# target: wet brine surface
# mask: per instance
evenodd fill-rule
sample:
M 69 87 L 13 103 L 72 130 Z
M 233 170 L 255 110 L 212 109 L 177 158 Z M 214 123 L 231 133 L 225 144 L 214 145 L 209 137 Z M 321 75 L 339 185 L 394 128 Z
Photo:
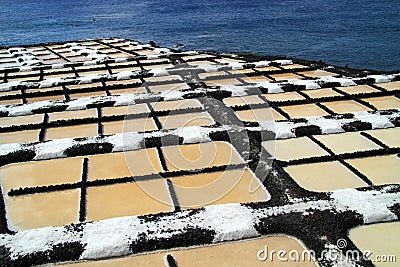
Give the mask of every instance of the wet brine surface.
M 400 235 L 400 222 L 388 222 L 386 223 L 380 223 L 360 226 L 349 231 L 349 237 L 361 251 L 370 251 L 370 258 L 373 262 L 376 267 L 383 267 L 396 266 L 400 258 L 400 245 L 398 239 Z
M 343 165 L 336 161 L 332 162 L 312 163 L 309 164 L 295 165 L 284 168 L 287 173 L 302 187 L 307 190 L 318 192 L 327 192 L 340 189 L 349 188 L 353 188 L 366 186 L 368 185 L 364 182 L 356 175 Z
M 150 266 L 156 266 L 165 267 L 165 256 L 170 255 L 178 266 L 244 266 L 248 267 L 259 266 L 280 266 L 313 267 L 318 266 L 315 262 L 313 258 L 308 258 L 307 248 L 297 239 L 287 236 L 271 236 L 255 239 L 229 243 L 223 243 L 215 245 L 178 250 L 164 251 L 131 257 L 106 260 L 95 262 L 86 262 L 71 264 L 66 264 L 61 266 L 81 267 L 98 266 Z M 271 253 L 272 250 L 277 251 L 282 250 L 287 252 L 285 259 L 279 260 L 276 253 Z M 300 255 L 298 260 L 289 260 L 289 253 Z M 302 255 L 305 255 L 305 260 L 302 260 Z M 292 259 L 296 259 L 295 255 Z
M 178 201 L 181 207 L 186 209 L 193 208 L 197 208 L 209 205 L 232 203 L 239 203 L 265 201 L 269 199 L 269 195 L 261 183 L 249 169 L 239 169 L 237 170 L 230 170 L 223 172 L 204 173 L 190 175 L 173 178 L 171 178 Z

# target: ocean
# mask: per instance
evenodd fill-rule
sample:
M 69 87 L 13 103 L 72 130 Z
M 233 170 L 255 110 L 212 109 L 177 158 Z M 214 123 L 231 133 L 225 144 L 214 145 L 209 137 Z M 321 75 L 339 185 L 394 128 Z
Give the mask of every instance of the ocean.
M 161 0 L 140 1 L 132 0 L 0 0 L 0 45 L 7 46 L 108 37 L 121 37 L 145 42 L 154 41 L 160 46 L 171 47 L 177 44 L 183 44 L 186 49 L 210 50 L 223 52 L 242 51 L 274 56 L 284 56 L 315 60 L 321 60 L 334 65 L 381 70 L 400 70 L 400 0 L 255 0 L 251 1 L 239 0 L 199 0 L 195 1 Z

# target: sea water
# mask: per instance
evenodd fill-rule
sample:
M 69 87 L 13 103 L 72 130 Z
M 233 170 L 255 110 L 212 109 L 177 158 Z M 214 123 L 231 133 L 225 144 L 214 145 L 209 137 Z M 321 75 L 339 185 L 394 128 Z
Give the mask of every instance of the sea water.
M 186 49 L 212 50 L 225 52 L 236 51 L 254 52 L 266 55 L 277 55 L 324 61 L 330 64 L 360 68 L 368 68 L 382 70 L 400 70 L 400 0 L 394 0 L 258 0 L 249 1 L 241 0 L 152 0 L 146 1 L 128 0 L 0 0 L 0 45 L 7 46 L 116 36 L 147 42 L 152 40 L 161 46 L 171 47 L 177 44 L 183 44 Z

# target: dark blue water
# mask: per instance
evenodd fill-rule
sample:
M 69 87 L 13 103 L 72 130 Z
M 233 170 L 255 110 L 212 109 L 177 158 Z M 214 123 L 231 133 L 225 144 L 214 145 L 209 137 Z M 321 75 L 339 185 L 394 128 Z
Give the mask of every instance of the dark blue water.
M 246 51 L 272 55 L 280 55 L 325 61 L 329 63 L 343 66 L 347 64 L 352 67 L 386 70 L 400 70 L 400 0 L 256 0 L 252 1 L 236 0 L 199 0 L 195 1 L 161 0 L 146 1 L 128 0 L 0 0 L 0 45 L 16 45 L 55 41 L 61 41 L 115 36 L 147 42 L 151 40 L 162 46 L 171 46 L 177 43 L 183 43 L 187 49 L 198 49 L 224 51 Z

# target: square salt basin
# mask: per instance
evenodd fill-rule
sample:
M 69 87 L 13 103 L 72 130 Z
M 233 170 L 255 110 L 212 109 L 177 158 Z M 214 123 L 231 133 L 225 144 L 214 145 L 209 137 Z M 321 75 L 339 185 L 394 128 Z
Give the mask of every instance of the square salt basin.
M 67 225 L 71 223 L 77 223 L 78 221 L 80 201 L 80 190 L 75 189 L 73 190 L 64 190 L 55 192 L 31 194 L 27 195 L 11 197 L 6 197 L 6 205 L 7 215 L 12 225 L 22 230 L 53 226 L 60 226 Z
M 375 108 L 379 110 L 394 109 L 399 109 L 400 107 L 400 99 L 394 96 L 384 96 L 380 97 L 376 97 L 361 99 L 363 100 L 374 106 Z
M 378 185 L 400 183 L 400 159 L 395 155 L 386 155 L 384 156 L 369 157 L 346 160 L 346 162 L 355 168 L 367 177 L 373 184 Z
M 284 139 L 280 140 L 276 140 L 264 141 L 262 145 L 269 153 L 270 155 L 274 156 L 277 160 L 288 161 L 306 158 L 326 156 L 330 154 L 310 139 L 307 137 L 300 137 L 298 138 Z
M 153 180 L 112 185 L 91 187 L 87 189 L 87 221 L 96 221 L 110 218 L 126 216 L 134 216 L 150 214 L 155 214 L 163 212 L 170 212 L 174 210 L 174 206 L 170 197 L 166 180 L 160 179 Z
M 359 151 L 366 151 L 380 149 L 381 147 L 357 132 L 348 132 L 344 133 L 335 134 L 319 135 L 313 136 L 333 152 L 337 154 L 351 153 Z
M 351 100 L 345 100 L 341 101 L 326 102 L 320 103 L 325 106 L 332 111 L 337 114 L 341 114 L 357 112 L 366 111 L 371 111 L 371 109 L 355 101 Z
M 318 78 L 328 76 L 339 76 L 338 74 L 330 72 L 323 70 L 318 69 L 316 70 L 315 70 L 299 72 L 298 73 L 307 77 L 314 78 Z
M 400 90 L 400 81 L 394 81 L 392 82 L 384 83 L 374 84 L 377 86 L 383 88 L 388 91 L 391 91 Z
M 177 114 L 173 114 L 173 113 L 167 116 L 159 116 L 158 118 L 164 130 L 165 129 L 172 129 L 185 127 L 196 126 L 210 126 L 215 124 L 215 122 L 208 112 L 194 112 L 196 113 Z
M 368 85 L 358 85 L 354 86 L 342 87 L 337 87 L 337 89 L 343 92 L 351 95 L 355 95 L 365 93 L 369 93 L 380 92 L 380 91 Z
M 0 127 L 5 127 L 18 126 L 34 124 L 40 124 L 43 122 L 44 118 L 44 114 L 36 114 L 34 115 L 30 115 L 11 117 L 4 117 L 0 118 Z
M 231 144 L 224 142 L 211 142 L 207 143 L 193 144 L 188 145 L 172 146 L 167 146 L 161 148 L 166 161 L 166 164 L 169 171 L 191 170 L 207 168 L 216 166 L 220 166 L 245 163 L 244 161 L 232 146 Z
M 45 137 L 45 141 L 57 139 L 70 138 L 81 138 L 88 137 L 97 136 L 98 130 L 98 126 L 99 125 L 91 123 L 93 124 L 85 124 L 74 126 L 67 126 L 51 128 L 47 128 L 46 130 Z
M 106 135 L 110 135 L 122 133 L 127 132 L 142 132 L 153 131 L 158 129 L 152 118 L 141 118 L 137 119 L 133 119 L 121 120 L 117 121 L 103 122 L 103 134 Z
M 97 118 L 97 110 L 95 109 L 85 109 L 87 110 L 83 110 L 65 111 L 59 112 L 49 113 L 49 122 L 61 121 L 62 120 L 67 121 L 65 120 L 82 119 L 93 118 Z
M 328 192 L 334 190 L 349 188 L 354 188 L 368 186 L 365 182 L 339 162 L 337 160 L 332 162 L 328 162 L 294 165 L 283 168 L 295 181 L 301 187 L 307 190 L 317 192 Z
M 64 101 L 65 99 L 64 95 L 57 95 L 53 96 L 49 96 L 35 97 L 30 97 L 26 99 L 27 101 L 27 103 L 41 102 L 44 101 Z
M 290 116 L 289 117 L 293 119 L 298 118 L 304 118 L 318 116 L 324 116 L 329 115 L 329 114 L 315 104 L 304 104 L 300 105 L 285 106 L 279 107 Z
M 400 137 L 399 139 L 400 133 L 400 128 L 386 128 L 388 129 L 383 129 L 373 130 L 367 131 L 367 133 L 376 138 L 381 142 L 391 148 L 400 147 Z
M 243 121 L 250 122 L 274 121 L 285 120 L 287 119 L 279 113 L 279 112 L 272 108 L 260 108 L 256 109 L 244 110 L 236 111 L 235 113 L 238 118 Z
M 39 137 L 40 129 L 37 130 L 30 130 L 16 131 L 12 132 L 0 133 L 0 144 L 22 143 L 24 143 L 39 142 Z
M 131 151 L 88 156 L 89 160 L 88 169 L 88 180 L 90 181 L 137 176 L 141 176 L 146 175 L 160 173 L 162 169 L 159 159 L 157 149 L 153 148 L 145 149 L 135 151 Z
M 236 106 L 240 106 L 256 104 L 265 104 L 267 103 L 263 100 L 257 95 L 248 95 L 250 96 L 235 97 L 231 97 L 223 99 L 223 103 L 226 105 L 231 107 Z
M 132 105 L 125 106 L 107 107 L 103 107 L 102 110 L 102 115 L 103 117 L 112 116 L 116 116 L 132 114 L 149 113 L 150 111 L 147 105 L 145 104 L 136 104 Z
M 217 63 L 211 61 L 205 60 L 197 60 L 199 61 L 195 61 L 187 62 L 187 64 L 191 66 L 208 65 L 217 65 Z
M 202 104 L 197 100 L 195 99 L 186 99 L 182 100 L 170 101 L 154 102 L 150 104 L 152 107 L 154 111 L 167 111 L 172 110 L 171 114 L 173 114 L 173 110 L 178 110 L 192 108 L 203 108 Z
M 3 190 L 7 193 L 12 189 L 42 186 L 56 185 L 68 183 L 75 183 L 81 181 L 82 173 L 82 158 L 65 158 L 59 159 L 27 162 L 21 163 L 16 163 L 4 166 L 0 168 L 0 178 Z
M 208 205 L 212 205 L 232 203 L 239 203 L 250 202 L 267 201 L 270 197 L 268 193 L 261 183 L 249 169 L 238 169 L 236 170 L 229 170 L 222 172 L 203 173 L 172 178 L 170 179 L 173 184 L 177 199 L 180 206 L 185 209 L 199 208 Z
M 131 87 L 133 88 L 116 89 L 109 89 L 110 94 L 113 95 L 119 95 L 130 94 L 134 94 L 147 93 L 146 88 L 144 87 Z
M 244 76 L 239 76 L 236 78 L 241 78 L 244 82 L 252 84 L 252 83 L 265 82 L 271 82 L 272 80 L 264 76 L 258 75 L 260 76 L 247 76 L 249 77 L 242 75 Z
M 148 254 L 119 258 L 108 259 L 99 261 L 88 261 L 84 262 L 67 264 L 61 266 L 68 267 L 89 267 L 94 266 L 98 267 L 119 266 L 164 266 L 165 259 L 168 254 L 172 255 L 178 266 L 246 266 L 257 267 L 255 266 L 266 267 L 266 261 L 261 261 L 256 257 L 249 257 L 249 255 L 256 255 L 258 251 L 268 246 L 268 251 L 295 251 L 300 255 L 306 255 L 309 253 L 303 244 L 298 240 L 289 236 L 277 236 L 270 236 L 248 240 L 210 245 L 204 245 L 200 247 L 192 248 L 182 248 L 173 250 L 153 252 Z M 282 266 L 289 267 L 314 267 L 318 266 L 314 259 L 306 260 L 300 263 L 297 261 L 286 261 L 284 262 L 277 260 L 270 261 L 268 257 L 267 261 L 269 267 L 278 267 Z
M 173 84 L 157 85 L 152 85 L 148 86 L 149 90 L 152 92 L 162 92 L 172 90 L 181 90 L 190 89 L 190 86 L 185 83 L 177 83 Z
M 298 93 L 296 92 L 285 92 L 285 93 L 267 94 L 263 94 L 264 97 L 269 101 L 276 102 L 287 101 L 304 100 L 305 98 Z
M 354 244 L 362 251 L 370 251 L 371 255 L 370 259 L 373 260 L 374 265 L 377 267 L 393 266 L 396 265 L 393 261 L 382 262 L 374 261 L 376 255 L 392 255 L 396 257 L 396 259 L 400 259 L 400 246 L 398 240 L 399 235 L 400 237 L 400 222 L 389 222 L 365 225 L 354 228 L 349 231 L 349 237 Z
M 298 79 L 304 79 L 304 78 L 298 75 L 291 73 L 283 73 L 281 74 L 270 74 L 269 76 L 273 78 L 276 81 L 284 81 Z
M 324 89 L 320 89 L 306 90 L 302 91 L 303 93 L 307 95 L 311 98 L 318 99 L 328 97 L 344 96 L 343 95 L 335 91 L 330 88 L 322 88 Z

